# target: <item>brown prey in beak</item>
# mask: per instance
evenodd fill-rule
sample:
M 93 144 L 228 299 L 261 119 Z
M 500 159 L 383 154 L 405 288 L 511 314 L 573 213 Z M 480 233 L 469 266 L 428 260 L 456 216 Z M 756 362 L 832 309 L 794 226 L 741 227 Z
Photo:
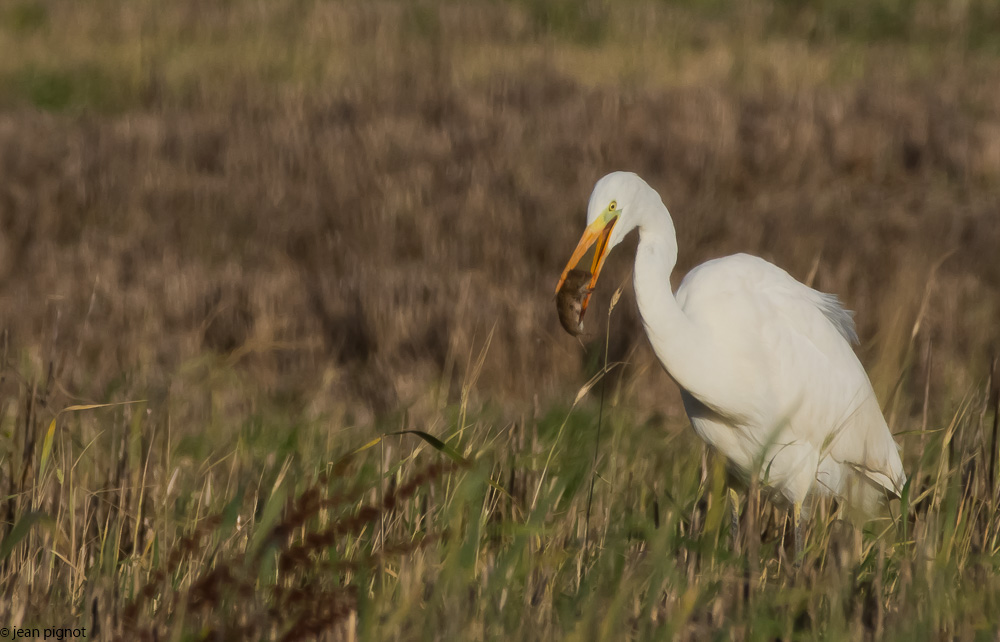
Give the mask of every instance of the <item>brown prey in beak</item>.
M 574 333 L 564 320 L 562 325 L 572 334 L 580 334 L 584 315 L 608 253 L 608 242 L 613 228 L 617 220 L 617 212 L 607 211 L 586 228 L 568 263 L 564 269 L 556 289 L 561 320 L 564 313 L 564 306 L 571 305 L 574 297 L 579 300 L 579 313 L 576 325 L 579 332 Z M 574 269 L 588 250 L 596 244 L 590 274 Z M 571 288 L 564 287 L 571 280 L 577 283 L 582 275 L 589 276 L 589 283 L 584 289 L 581 284 L 573 283 Z

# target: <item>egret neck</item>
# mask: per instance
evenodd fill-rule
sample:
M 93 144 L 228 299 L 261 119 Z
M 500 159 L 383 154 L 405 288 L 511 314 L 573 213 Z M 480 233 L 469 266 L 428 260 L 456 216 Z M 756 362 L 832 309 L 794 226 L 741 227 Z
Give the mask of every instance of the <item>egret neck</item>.
M 715 344 L 705 336 L 706 330 L 694 323 L 682 310 L 670 285 L 670 276 L 676 264 L 678 248 L 675 231 L 668 210 L 653 191 L 652 198 L 643 198 L 641 219 L 638 225 L 639 239 L 634 268 L 634 289 L 641 318 L 647 335 L 656 355 L 670 375 L 679 386 L 701 400 L 707 399 L 716 382 L 725 371 L 725 360 L 717 358 Z

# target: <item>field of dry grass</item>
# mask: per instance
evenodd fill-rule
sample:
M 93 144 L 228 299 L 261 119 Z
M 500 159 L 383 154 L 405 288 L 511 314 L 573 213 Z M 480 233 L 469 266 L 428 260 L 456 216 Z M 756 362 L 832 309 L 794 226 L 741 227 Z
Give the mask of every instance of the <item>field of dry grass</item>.
M 86 626 L 106 638 L 544 639 L 759 638 L 993 638 L 1000 627 L 996 358 L 1000 336 L 1000 12 L 990 2 L 878 2 L 841 10 L 828 3 L 626 2 L 210 3 L 20 0 L 0 11 L 0 627 Z M 752 501 L 744 519 L 752 533 L 736 553 L 727 543 L 721 470 L 688 429 L 676 390 L 646 345 L 630 290 L 631 246 L 615 251 L 592 305 L 583 347 L 560 330 L 551 290 L 584 225 L 584 207 L 595 179 L 616 168 L 636 171 L 661 192 L 679 230 L 679 274 L 707 259 L 743 250 L 763 256 L 856 309 L 864 361 L 913 478 L 902 506 L 856 541 L 830 514 L 816 522 L 801 573 L 790 572 L 781 544 L 784 516 Z M 620 283 L 626 292 L 610 318 L 609 361 L 625 364 L 585 395 L 576 392 L 603 365 L 609 300 Z M 377 435 L 421 430 L 448 442 L 441 450 L 409 433 L 350 455 Z M 587 506 L 598 421 L 603 427 L 592 511 Z M 57 414 L 69 405 L 138 402 Z

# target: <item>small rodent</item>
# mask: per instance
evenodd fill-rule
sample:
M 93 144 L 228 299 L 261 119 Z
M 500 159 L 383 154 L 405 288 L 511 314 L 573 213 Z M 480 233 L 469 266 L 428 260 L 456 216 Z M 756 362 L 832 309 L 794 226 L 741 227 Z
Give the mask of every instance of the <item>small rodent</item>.
M 581 318 L 583 300 L 591 293 L 590 284 L 592 274 L 587 271 L 575 269 L 569 271 L 564 282 L 557 295 L 556 301 L 560 322 L 564 329 L 573 336 L 578 336 L 584 333 L 583 323 Z

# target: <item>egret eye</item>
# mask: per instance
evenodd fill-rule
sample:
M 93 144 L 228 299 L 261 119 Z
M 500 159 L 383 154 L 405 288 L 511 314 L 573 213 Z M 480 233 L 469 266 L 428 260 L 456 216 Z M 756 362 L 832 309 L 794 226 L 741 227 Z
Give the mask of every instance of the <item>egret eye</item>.
M 617 203 L 616 201 L 612 201 L 608 206 L 608 210 L 614 212 L 617 208 Z

